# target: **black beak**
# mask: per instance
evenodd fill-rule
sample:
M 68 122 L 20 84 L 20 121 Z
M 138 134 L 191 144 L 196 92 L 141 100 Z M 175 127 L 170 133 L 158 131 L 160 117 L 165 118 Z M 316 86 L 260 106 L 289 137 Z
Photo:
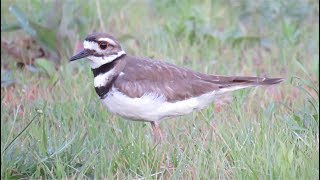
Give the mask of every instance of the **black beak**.
M 69 61 L 72 61 L 87 57 L 93 54 L 91 53 L 92 51 L 87 49 L 83 49 L 82 51 L 75 55 L 70 58 Z

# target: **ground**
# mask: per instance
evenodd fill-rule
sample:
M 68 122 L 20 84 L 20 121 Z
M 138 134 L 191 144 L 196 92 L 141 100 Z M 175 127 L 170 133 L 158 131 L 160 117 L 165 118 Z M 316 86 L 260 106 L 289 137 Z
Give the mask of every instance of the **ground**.
M 67 1 L 58 4 L 36 1 L 1 1 L 1 151 L 1 179 L 22 178 L 63 178 L 158 179 L 315 179 L 319 179 L 319 1 L 313 1 L 227 1 L 202 1 L 198 3 L 190 1 Z M 278 85 L 237 91 L 220 99 L 209 107 L 199 112 L 162 122 L 161 127 L 167 138 L 160 146 L 153 142 L 150 124 L 126 120 L 108 113 L 102 105 L 94 91 L 93 79 L 88 62 L 84 60 L 74 63 L 68 63 L 68 58 L 74 54 L 87 34 L 95 31 L 107 32 L 116 36 L 128 54 L 157 59 L 205 73 L 225 75 L 248 75 L 286 78 L 284 82 Z M 28 29 L 3 31 L 4 25 L 18 22 L 13 13 L 7 9 L 13 3 L 32 20 L 40 25 L 48 27 L 57 35 L 55 41 L 50 41 L 50 36 L 30 36 Z M 40 43 L 42 47 L 52 47 L 59 55 L 59 64 L 55 66 L 50 59 L 55 59 L 46 54 L 42 57 L 23 59 L 20 55 L 26 53 L 13 53 L 7 49 L 20 46 L 21 38 L 31 38 Z M 60 9 L 63 13 L 57 27 L 49 21 L 58 17 Z M 15 42 L 10 47 L 3 42 Z M 53 42 L 61 43 L 55 46 L 49 46 Z M 54 10 L 55 5 L 63 7 Z

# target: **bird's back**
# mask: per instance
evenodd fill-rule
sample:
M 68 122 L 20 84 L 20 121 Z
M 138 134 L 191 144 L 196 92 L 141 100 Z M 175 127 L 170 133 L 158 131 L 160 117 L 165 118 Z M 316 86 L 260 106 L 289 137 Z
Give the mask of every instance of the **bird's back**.
M 241 76 L 222 76 L 210 75 L 193 71 L 188 69 L 179 67 L 165 62 L 148 59 L 132 57 L 133 56 L 125 56 L 124 59 L 127 63 L 122 72 L 115 82 L 114 85 L 117 89 L 130 97 L 135 98 L 141 97 L 145 94 L 150 93 L 161 95 L 165 97 L 168 102 L 175 102 L 188 99 L 193 97 L 197 97 L 201 95 L 215 91 L 217 93 L 222 93 L 236 89 L 239 89 L 247 87 L 262 85 L 269 85 L 278 83 L 282 81 L 281 77 L 273 79 L 255 77 Z

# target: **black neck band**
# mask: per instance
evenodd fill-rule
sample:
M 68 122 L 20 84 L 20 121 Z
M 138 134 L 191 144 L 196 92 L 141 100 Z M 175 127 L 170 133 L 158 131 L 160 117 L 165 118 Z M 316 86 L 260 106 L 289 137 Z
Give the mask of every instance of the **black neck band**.
M 94 75 L 94 77 L 95 77 L 100 74 L 107 72 L 113 68 L 114 68 L 114 66 L 118 63 L 119 59 L 125 56 L 127 54 L 124 54 L 120 56 L 116 58 L 116 59 L 109 63 L 103 65 L 97 68 L 93 69 L 91 69 Z

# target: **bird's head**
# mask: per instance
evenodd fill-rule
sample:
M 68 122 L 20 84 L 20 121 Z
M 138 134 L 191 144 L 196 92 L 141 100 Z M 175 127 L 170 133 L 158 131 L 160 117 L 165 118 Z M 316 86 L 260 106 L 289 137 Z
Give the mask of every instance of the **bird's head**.
M 95 69 L 105 64 L 109 63 L 122 56 L 126 54 L 122 49 L 120 44 L 110 35 L 103 33 L 94 33 L 87 36 L 84 41 L 83 44 L 84 49 L 75 55 L 70 58 L 69 61 L 72 61 L 77 60 L 83 58 L 88 58 L 90 61 L 91 68 Z

